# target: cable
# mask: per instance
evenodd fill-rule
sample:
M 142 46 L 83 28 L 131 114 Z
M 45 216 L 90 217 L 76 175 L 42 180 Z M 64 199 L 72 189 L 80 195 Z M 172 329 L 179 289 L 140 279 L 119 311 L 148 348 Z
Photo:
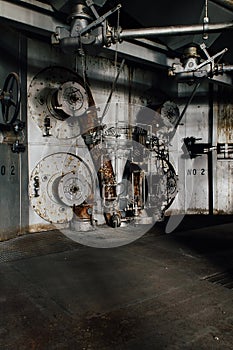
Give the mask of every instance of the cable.
M 200 85 L 202 83 L 198 82 L 200 83 L 196 83 L 196 85 L 195 85 L 193 90 L 189 98 L 189 99 L 186 104 L 181 114 L 180 115 L 180 116 L 176 123 L 174 128 L 177 129 L 178 125 L 179 125 L 185 113 L 193 98 L 196 92 L 196 91 Z

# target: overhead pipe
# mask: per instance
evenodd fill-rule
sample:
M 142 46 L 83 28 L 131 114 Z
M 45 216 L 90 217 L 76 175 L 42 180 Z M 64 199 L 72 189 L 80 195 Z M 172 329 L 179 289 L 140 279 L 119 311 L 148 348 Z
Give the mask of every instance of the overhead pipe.
M 223 71 L 226 72 L 233 72 L 233 65 L 224 65 L 223 67 Z
M 112 28 L 112 38 L 111 36 L 112 43 L 129 39 L 149 38 L 153 38 L 159 36 L 166 36 L 185 35 L 198 34 L 220 32 L 233 29 L 233 22 L 225 22 L 221 23 L 215 23 L 211 24 L 207 23 L 191 25 L 180 25 L 176 26 L 156 27 L 147 28 L 131 29 L 123 29 L 121 32 Z M 59 42 L 63 50 L 67 52 L 74 51 L 78 50 L 80 46 L 80 37 L 76 36 L 66 36 L 68 37 L 61 38 Z M 101 33 L 99 36 L 81 36 L 82 43 L 87 45 L 90 44 L 97 46 L 101 46 L 107 42 L 110 44 L 109 37 Z
M 233 72 L 233 65 L 223 64 L 225 63 L 216 65 L 216 74 L 220 74 L 229 72 Z
M 119 39 L 124 40 L 136 38 L 151 38 L 159 36 L 185 35 L 194 34 L 212 33 L 217 32 L 233 29 L 233 22 L 229 22 L 225 23 L 202 24 L 188 25 L 169 26 L 163 27 L 155 27 L 139 29 L 126 29 L 119 33 Z

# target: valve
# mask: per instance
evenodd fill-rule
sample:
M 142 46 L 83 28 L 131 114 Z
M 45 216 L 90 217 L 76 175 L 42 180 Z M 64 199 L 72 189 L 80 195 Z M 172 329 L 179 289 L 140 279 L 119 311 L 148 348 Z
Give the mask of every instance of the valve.
M 94 2 L 91 0 L 86 0 L 85 5 L 80 3 L 75 5 L 68 19 L 71 23 L 70 26 L 70 30 L 63 27 L 57 27 L 55 33 L 52 35 L 51 40 L 53 45 L 61 45 L 61 48 L 66 52 L 72 51 L 78 53 L 83 52 L 82 47 L 84 45 L 88 45 L 92 44 L 99 45 L 104 45 L 108 46 L 117 41 L 118 37 L 119 28 L 117 29 L 117 33 L 108 25 L 107 20 L 108 17 L 121 8 L 121 5 L 119 4 L 115 7 L 104 14 L 100 16 L 99 15 L 94 6 Z
M 1 91 L 0 98 L 2 113 L 2 117 L 5 124 L 12 124 L 16 121 L 19 111 L 20 107 L 21 95 L 21 90 L 19 77 L 17 73 L 13 72 L 11 72 L 7 77 L 4 83 L 2 93 Z
M 215 63 L 216 58 L 223 56 L 228 49 L 226 48 L 212 56 L 210 56 L 204 43 L 200 44 L 200 48 L 204 53 L 207 59 L 201 61 L 201 58 L 197 51 L 197 47 L 193 46 L 189 47 L 185 49 L 183 57 L 181 59 L 181 63 L 174 63 L 172 67 L 168 72 L 169 76 L 176 76 L 179 81 L 186 81 L 191 82 L 195 81 L 199 79 L 211 77 L 218 74 L 223 71 L 222 64 L 219 68 L 220 65 Z

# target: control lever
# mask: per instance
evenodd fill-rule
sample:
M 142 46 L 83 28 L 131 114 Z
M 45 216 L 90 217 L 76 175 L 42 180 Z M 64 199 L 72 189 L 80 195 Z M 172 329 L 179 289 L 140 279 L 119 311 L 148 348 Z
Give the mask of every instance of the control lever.
M 88 5 L 89 1 L 89 0 L 86 1 L 87 4 L 91 9 L 93 12 L 93 7 L 94 9 L 94 13 L 95 17 L 98 16 L 95 20 L 80 31 L 80 35 L 82 35 L 89 31 L 91 29 L 98 26 L 99 25 L 103 22 L 112 14 L 118 10 L 122 7 L 121 4 L 119 4 L 114 8 L 108 11 L 108 12 L 101 16 L 100 17 L 96 11 L 93 5 Z M 93 3 L 92 1 L 89 2 Z
M 226 52 L 228 51 L 228 48 L 226 48 L 221 51 L 217 53 L 211 57 L 206 49 L 206 46 L 203 42 L 200 46 L 200 47 L 205 54 L 207 58 L 207 60 L 206 60 L 200 64 L 195 67 L 195 70 L 197 70 L 210 63 L 211 63 L 211 71 L 213 71 L 215 63 L 214 61 L 217 57 L 221 56 Z

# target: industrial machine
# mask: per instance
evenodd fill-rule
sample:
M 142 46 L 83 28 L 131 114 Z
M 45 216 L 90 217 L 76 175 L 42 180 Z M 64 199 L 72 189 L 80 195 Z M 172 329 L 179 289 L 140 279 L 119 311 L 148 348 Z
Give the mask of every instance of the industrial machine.
M 86 234 L 97 232 L 99 227 L 114 228 L 115 235 L 124 228 L 131 230 L 138 228 L 144 233 L 157 222 L 169 216 L 167 232 L 171 232 L 179 223 L 185 214 L 232 214 L 233 203 L 232 192 L 232 76 L 233 68 L 231 35 L 233 27 L 232 18 L 232 6 L 228 0 L 199 0 L 189 6 L 182 0 L 179 5 L 167 0 L 163 3 L 155 4 L 150 0 L 146 0 L 144 8 L 131 0 L 121 4 L 114 0 L 51 0 L 45 1 L 33 0 L 11 1 L 3 0 L 0 4 L 0 30 L 6 34 L 0 40 L 4 52 L 0 60 L 0 81 L 3 87 L 0 93 L 1 114 L 0 129 L 0 145 L 2 149 L 0 161 L 0 189 L 7 203 L 1 210 L 4 219 L 12 205 L 14 216 L 4 220 L 3 229 L 0 233 L 2 239 L 22 233 L 49 230 L 55 228 Z M 166 11 L 171 7 L 171 14 Z
M 29 86 L 28 98 L 29 114 L 39 128 L 44 139 L 52 137 L 67 143 L 72 142 L 67 152 L 58 152 L 48 155 L 39 161 L 31 173 L 29 187 L 29 195 L 33 209 L 42 219 L 55 224 L 68 223 L 82 230 L 92 229 L 98 221 L 98 214 L 102 214 L 105 219 L 106 224 L 112 227 L 119 227 L 123 224 L 152 224 L 163 217 L 165 211 L 171 204 L 177 192 L 177 175 L 169 159 L 169 143 L 173 135 L 173 123 L 179 118 L 179 110 L 175 103 L 167 101 L 162 105 L 158 105 L 156 110 L 147 107 L 135 106 L 130 106 L 136 118 L 134 125 L 119 120 L 118 114 L 114 124 L 103 123 L 103 118 L 98 116 L 98 109 L 95 105 L 90 89 L 77 74 L 67 69 L 55 66 L 44 69 L 35 76 Z

